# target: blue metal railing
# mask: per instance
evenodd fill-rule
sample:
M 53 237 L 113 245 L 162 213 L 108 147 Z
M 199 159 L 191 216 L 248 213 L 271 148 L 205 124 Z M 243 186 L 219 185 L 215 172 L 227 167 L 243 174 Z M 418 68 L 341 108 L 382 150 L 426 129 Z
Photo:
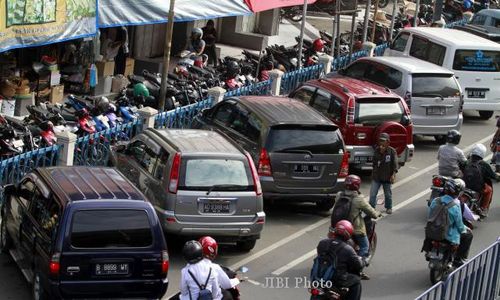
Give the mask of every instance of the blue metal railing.
M 479 300 L 493 300 L 499 298 L 500 280 L 500 237 L 497 241 L 481 252 L 465 264 L 451 273 L 444 281 L 437 283 L 414 300 L 443 300 L 456 299 Z
M 377 56 L 383 56 L 385 49 L 387 49 L 389 45 L 389 43 L 384 43 L 375 47 L 374 51 L 374 55 Z
M 358 58 L 368 56 L 368 52 L 366 50 L 362 50 L 360 51 L 354 52 L 351 57 L 348 55 L 341 56 L 336 58 L 333 62 L 332 67 L 333 70 L 337 70 L 341 69 L 345 67 L 352 62 L 358 59 Z
M 138 119 L 135 121 L 119 125 L 117 127 L 91 134 L 83 136 L 77 139 L 75 146 L 74 160 L 73 165 L 98 166 L 104 166 L 108 165 L 109 154 L 110 150 L 110 145 L 120 141 L 127 141 L 129 140 L 142 130 L 142 121 Z
M 265 81 L 259 82 L 233 90 L 229 91 L 225 93 L 224 97 L 238 96 L 255 95 L 270 95 L 271 93 L 271 85 L 272 81 L 271 80 L 267 80 Z
M 0 186 L 3 186 L 7 184 L 16 184 L 21 180 L 23 176 L 35 168 L 40 167 L 54 166 L 58 164 L 59 152 L 62 146 L 56 145 L 28 152 L 0 161 Z M 2 201 L 3 193 L 0 193 L 0 205 Z
M 186 106 L 181 107 L 174 110 L 168 111 L 157 115 L 155 122 L 155 128 L 190 128 L 193 120 L 196 115 L 204 109 L 212 106 L 213 102 L 213 98 L 209 98 L 202 101 Z
M 449 23 L 445 25 L 445 28 L 449 28 L 450 29 L 456 26 L 457 26 L 465 25 L 467 23 L 467 19 L 465 17 L 464 19 Z
M 290 72 L 285 73 L 282 78 L 280 92 L 281 95 L 285 95 L 291 92 L 303 82 L 313 79 L 319 78 L 323 73 L 324 68 L 323 64 L 318 64 L 305 68 Z

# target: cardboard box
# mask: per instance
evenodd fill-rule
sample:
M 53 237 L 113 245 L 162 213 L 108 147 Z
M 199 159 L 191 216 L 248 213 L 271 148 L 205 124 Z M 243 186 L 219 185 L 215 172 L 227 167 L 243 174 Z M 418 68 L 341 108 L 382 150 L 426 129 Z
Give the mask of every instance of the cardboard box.
M 114 75 L 115 63 L 114 61 L 106 61 L 102 62 L 96 62 L 95 64 L 98 70 L 98 76 L 101 77 L 110 76 Z
M 132 58 L 127 58 L 126 61 L 124 73 L 123 75 L 126 77 L 129 75 L 132 75 L 134 72 L 135 60 Z
M 50 102 L 54 104 L 57 103 L 63 103 L 64 97 L 64 85 L 58 85 L 52 87 L 50 95 Z
M 50 86 L 55 86 L 60 84 L 61 75 L 59 71 L 58 70 L 56 71 L 51 71 L 50 82 Z

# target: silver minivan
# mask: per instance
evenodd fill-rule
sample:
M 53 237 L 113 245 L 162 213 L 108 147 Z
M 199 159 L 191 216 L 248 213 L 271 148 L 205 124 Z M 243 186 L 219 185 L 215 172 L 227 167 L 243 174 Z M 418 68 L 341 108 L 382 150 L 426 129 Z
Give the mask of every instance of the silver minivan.
M 166 232 L 179 235 L 194 236 L 211 235 L 223 242 L 236 242 L 238 248 L 247 251 L 254 247 L 265 223 L 262 192 L 258 174 L 250 154 L 217 132 L 201 130 L 167 130 L 147 129 L 133 138 L 129 143 L 115 147 L 111 155 L 111 163 L 115 166 L 142 191 L 153 204 Z
M 459 84 L 452 71 L 421 60 L 409 57 L 366 57 L 355 61 L 345 69 L 338 72 L 349 77 L 370 81 L 385 86 L 405 99 L 411 111 L 411 116 L 413 124 L 413 135 L 421 135 L 434 136 L 437 142 L 444 143 L 448 131 L 453 129 L 460 130 L 463 120 L 463 98 Z

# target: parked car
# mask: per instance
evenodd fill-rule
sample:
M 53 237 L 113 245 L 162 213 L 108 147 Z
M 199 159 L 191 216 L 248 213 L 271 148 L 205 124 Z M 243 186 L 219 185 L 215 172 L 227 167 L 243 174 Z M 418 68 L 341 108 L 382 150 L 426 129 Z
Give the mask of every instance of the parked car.
M 390 57 L 367 57 L 356 60 L 345 69 L 339 70 L 338 74 L 366 81 L 370 81 L 389 88 L 395 93 L 404 98 L 410 109 L 414 135 L 432 135 L 440 144 L 445 142 L 447 132 L 452 129 L 460 130 L 463 122 L 463 99 L 460 87 L 452 71 L 418 59 L 409 57 L 401 57 L 396 60 Z
M 235 141 L 250 153 L 257 167 L 264 194 L 264 199 L 285 199 L 289 201 L 314 202 L 320 210 L 328 210 L 333 206 L 335 192 L 343 188 L 344 179 L 348 174 L 347 156 L 342 136 L 334 124 L 315 110 L 300 102 L 289 98 L 262 96 L 247 96 L 236 98 L 229 98 L 208 109 L 197 115 L 193 122 L 195 128 L 213 129 L 223 133 Z
M 500 45 L 484 38 L 460 30 L 425 27 L 406 28 L 401 31 L 383 55 L 388 56 L 411 56 L 443 67 L 454 72 L 461 86 L 464 97 L 464 110 L 477 110 L 481 118 L 486 119 L 491 118 L 495 110 L 500 110 L 500 86 L 498 82 L 500 78 Z
M 249 154 L 236 144 L 215 132 L 196 130 L 147 129 L 132 139 L 129 143 L 120 145 L 111 155 L 111 162 L 145 194 L 155 207 L 165 232 L 180 235 L 196 236 L 208 235 L 215 236 L 219 241 L 236 242 L 238 248 L 247 251 L 252 249 L 260 237 L 265 221 L 261 186 L 254 164 Z
M 380 134 L 384 132 L 390 134 L 390 145 L 396 149 L 401 167 L 412 159 L 414 153 L 413 136 L 413 127 L 410 116 L 410 112 L 403 98 L 393 93 L 388 89 L 377 84 L 348 77 L 336 75 L 338 76 L 323 79 L 313 80 L 307 82 L 290 94 L 290 96 L 312 106 L 331 120 L 339 127 L 345 140 L 347 152 L 349 153 L 349 162 L 353 168 L 368 170 L 372 169 L 372 162 L 374 147 Z
M 158 219 L 152 206 L 138 190 L 116 170 L 108 168 L 72 167 L 53 167 L 36 169 L 24 177 L 18 185 L 5 186 L 5 201 L 1 208 L 0 248 L 3 253 L 9 251 L 27 279 L 32 285 L 33 299 L 107 298 L 127 298 L 132 297 L 161 298 L 166 292 L 168 285 L 167 275 L 169 264 L 166 242 Z
M 454 29 L 462 30 L 476 35 L 490 40 L 496 42 L 500 42 L 500 9 L 483 9 L 476 13 L 475 13 L 471 21 L 467 24 L 460 26 L 455 26 Z

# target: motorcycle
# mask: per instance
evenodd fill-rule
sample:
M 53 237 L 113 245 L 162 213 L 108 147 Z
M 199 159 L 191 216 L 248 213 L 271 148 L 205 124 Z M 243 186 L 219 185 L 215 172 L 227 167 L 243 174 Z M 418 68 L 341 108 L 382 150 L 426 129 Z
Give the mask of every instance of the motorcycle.
M 311 295 L 310 300 L 341 300 L 344 295 L 346 295 L 349 290 L 348 288 L 344 287 L 340 288 L 333 286 L 329 288 L 324 287 L 310 288 L 309 291 Z
M 429 199 L 427 199 L 427 204 L 429 207 L 432 201 L 432 200 L 440 196 L 444 195 L 444 186 L 446 182 L 452 178 L 440 175 L 433 175 L 432 180 L 431 190 L 431 194 Z
M 495 172 L 500 173 L 500 139 L 498 140 L 497 140 L 496 144 L 495 161 Z
M 453 265 L 455 254 L 457 250 L 457 246 L 449 244 L 448 242 L 442 241 L 431 241 L 432 246 L 430 251 L 426 254 L 426 258 L 429 262 L 428 266 L 430 270 L 430 280 L 432 284 L 436 284 L 436 283 L 445 279 L 455 268 Z
M 292 6 L 290 7 L 281 8 L 280 11 L 280 22 L 283 18 L 293 22 L 301 22 L 303 18 L 302 10 L 297 6 Z

